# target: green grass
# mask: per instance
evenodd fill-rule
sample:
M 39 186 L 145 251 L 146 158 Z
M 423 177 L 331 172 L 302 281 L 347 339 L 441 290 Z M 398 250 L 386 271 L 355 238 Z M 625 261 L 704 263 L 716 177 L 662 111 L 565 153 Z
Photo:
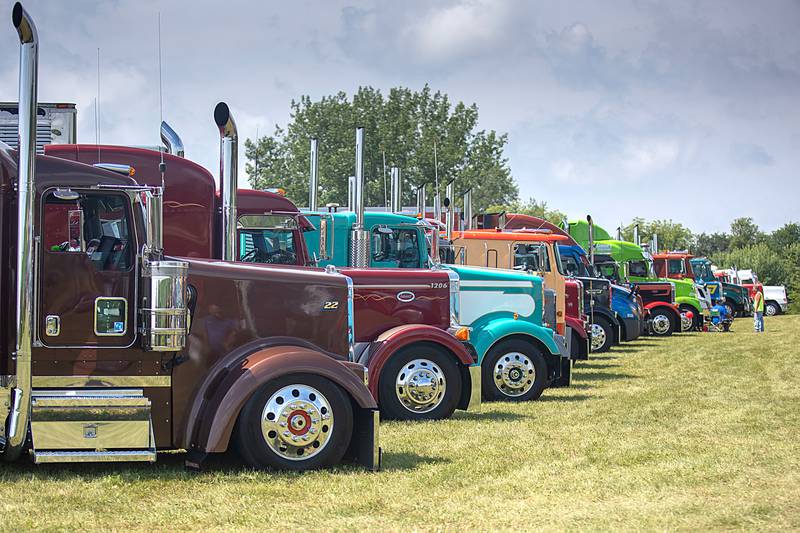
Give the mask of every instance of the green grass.
M 767 334 L 754 335 L 751 320 L 738 319 L 731 334 L 685 334 L 669 339 L 645 338 L 579 365 L 572 388 L 547 391 L 540 402 L 524 404 L 485 404 L 481 414 L 458 413 L 451 421 L 416 424 L 389 423 L 383 424 L 384 471 L 370 474 L 353 467 L 303 474 L 261 474 L 219 461 L 203 474 L 185 473 L 179 454 L 164 455 L 155 466 L 3 466 L 0 475 L 2 529 L 212 530 L 284 528 L 297 529 L 648 529 L 800 529 L 800 373 L 799 369 L 800 315 L 766 319 Z

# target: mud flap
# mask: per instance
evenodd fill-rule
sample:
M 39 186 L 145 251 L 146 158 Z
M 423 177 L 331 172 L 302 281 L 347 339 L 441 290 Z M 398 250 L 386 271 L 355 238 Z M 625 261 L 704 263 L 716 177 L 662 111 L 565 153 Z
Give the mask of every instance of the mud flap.
M 567 387 L 571 385 L 572 379 L 572 373 L 573 361 L 565 358 L 561 358 L 560 365 L 560 376 L 551 383 L 550 387 Z
M 356 463 L 361 465 L 371 471 L 376 471 L 380 470 L 382 457 L 382 450 L 379 444 L 380 417 L 378 409 L 358 409 L 355 413 L 355 428 L 348 455 L 353 458 Z

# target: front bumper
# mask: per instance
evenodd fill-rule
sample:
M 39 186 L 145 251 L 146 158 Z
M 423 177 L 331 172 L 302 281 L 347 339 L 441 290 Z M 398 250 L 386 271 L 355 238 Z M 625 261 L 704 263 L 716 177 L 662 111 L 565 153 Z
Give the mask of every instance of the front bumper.
M 782 313 L 786 313 L 788 309 L 788 302 L 786 301 L 782 302 L 778 302 L 780 308 Z

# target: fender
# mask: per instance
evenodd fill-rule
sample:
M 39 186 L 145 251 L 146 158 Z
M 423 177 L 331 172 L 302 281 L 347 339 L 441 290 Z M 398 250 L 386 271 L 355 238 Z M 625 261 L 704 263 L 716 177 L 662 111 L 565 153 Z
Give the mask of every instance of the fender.
M 478 355 L 478 359 L 481 363 L 491 347 L 500 340 L 512 335 L 520 335 L 531 336 L 540 342 L 552 356 L 560 357 L 560 350 L 555 340 L 553 330 L 526 321 L 509 318 L 499 318 L 488 322 L 473 330 L 471 336 L 473 345 Z
M 663 307 L 667 308 L 672 311 L 675 320 L 677 325 L 680 326 L 680 322 L 681 318 L 680 312 L 677 306 L 670 303 L 657 301 L 655 302 L 651 302 L 645 305 L 644 307 L 649 316 L 651 311 L 659 307 Z
M 693 297 L 688 297 L 682 296 L 676 298 L 676 303 L 679 305 L 683 304 L 691 306 L 698 314 L 702 315 L 702 308 L 698 306 L 698 300 Z
M 420 324 L 409 324 L 392 328 L 384 332 L 370 345 L 369 358 L 366 364 L 372 377 L 369 381 L 369 389 L 374 398 L 378 399 L 379 376 L 383 368 L 392 355 L 401 349 L 412 344 L 422 342 L 437 344 L 455 356 L 461 366 L 469 366 L 475 363 L 469 350 L 464 344 L 449 333 L 433 326 Z
M 184 449 L 209 453 L 223 452 L 227 449 L 232 431 L 241 409 L 248 399 L 260 386 L 269 381 L 288 374 L 301 373 L 314 374 L 328 379 L 344 389 L 361 410 L 377 410 L 377 405 L 364 384 L 346 364 L 309 347 L 294 345 L 277 345 L 229 358 L 202 383 L 197 393 L 187 421 L 186 435 L 190 441 L 184 444 Z
M 599 315 L 608 320 L 616 330 L 620 324 L 616 314 L 607 308 L 598 306 L 594 310 L 594 316 Z M 587 316 L 589 316 L 590 324 L 592 319 L 592 315 L 588 309 L 583 310 Z
M 588 335 L 585 329 L 583 321 L 571 316 L 566 316 L 566 325 L 571 328 L 575 332 L 583 339 L 587 339 Z

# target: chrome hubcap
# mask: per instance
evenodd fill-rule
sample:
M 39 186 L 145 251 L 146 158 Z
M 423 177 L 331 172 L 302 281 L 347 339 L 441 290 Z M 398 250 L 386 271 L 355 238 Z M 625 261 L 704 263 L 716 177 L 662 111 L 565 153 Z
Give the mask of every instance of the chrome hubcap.
M 427 413 L 436 408 L 443 400 L 446 388 L 446 382 L 444 374 L 440 367 L 428 359 L 415 359 L 406 364 L 399 372 L 396 379 L 396 394 L 403 406 L 410 411 L 416 413 Z
M 772 305 L 766 305 L 765 308 L 765 314 L 768 316 L 772 316 L 776 315 L 776 308 Z
M 692 319 L 689 318 L 686 313 L 681 313 L 681 330 L 683 331 L 687 331 L 691 329 L 693 323 Z
M 261 424 L 262 434 L 269 448 L 281 457 L 291 460 L 303 460 L 314 456 L 324 449 L 329 440 L 333 430 L 334 418 L 329 402 L 319 391 L 307 385 L 296 384 L 284 387 L 272 394 L 262 411 Z
M 669 318 L 664 315 L 658 315 L 653 318 L 652 324 L 652 328 L 655 333 L 661 335 L 665 334 L 669 331 L 670 323 Z
M 605 344 L 606 340 L 606 334 L 604 329 L 600 325 L 596 324 L 592 324 L 591 331 L 591 349 L 595 351 L 601 348 Z
M 505 395 L 511 397 L 518 397 L 523 395 L 530 391 L 534 384 L 535 380 L 535 369 L 533 364 L 529 357 L 522 353 L 518 352 L 510 352 L 499 358 L 494 368 L 493 377 L 496 387 Z

